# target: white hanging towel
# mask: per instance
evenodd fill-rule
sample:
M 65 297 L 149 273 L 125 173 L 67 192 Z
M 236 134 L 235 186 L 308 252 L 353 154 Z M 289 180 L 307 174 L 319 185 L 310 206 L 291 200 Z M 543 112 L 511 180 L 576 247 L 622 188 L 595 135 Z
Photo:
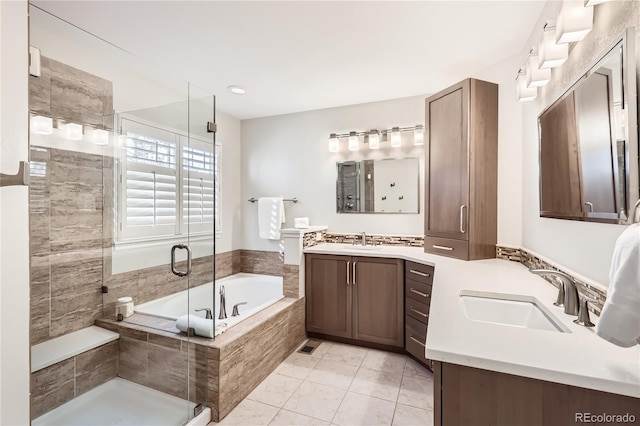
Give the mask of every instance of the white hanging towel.
M 283 198 L 279 197 L 262 197 L 258 199 L 258 215 L 259 237 L 263 239 L 280 240 L 280 234 L 281 224 L 285 222 L 285 214 Z
M 610 272 L 608 294 L 596 328 L 596 334 L 602 338 L 618 346 L 625 347 L 631 347 L 637 344 L 636 340 L 640 335 L 640 222 L 628 227 L 620 236 L 616 242 Z

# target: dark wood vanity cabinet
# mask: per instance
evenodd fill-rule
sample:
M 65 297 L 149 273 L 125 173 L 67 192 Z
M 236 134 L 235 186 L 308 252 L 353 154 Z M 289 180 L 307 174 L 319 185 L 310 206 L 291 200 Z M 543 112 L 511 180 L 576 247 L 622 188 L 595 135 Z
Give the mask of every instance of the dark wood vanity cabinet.
M 332 336 L 389 346 L 402 348 L 404 339 L 403 330 L 403 261 L 395 259 L 331 255 L 307 254 L 305 266 L 306 270 L 306 324 L 308 332 L 326 336 Z
M 425 139 L 427 144 L 426 154 L 425 193 L 425 252 L 468 260 L 494 258 L 497 236 L 497 152 L 498 130 L 498 85 L 474 79 L 467 79 L 426 99 Z
M 431 368 L 430 362 L 425 356 L 426 342 L 426 338 L 429 316 L 434 269 L 432 266 L 420 264 L 413 262 L 405 261 L 405 349 L 418 360 Z
M 640 418 L 640 399 L 631 397 L 562 384 L 448 363 L 434 362 L 434 426 L 458 426 L 517 425 L 528 426 L 569 425 L 592 422 L 586 421 L 578 421 L 577 415 L 584 414 L 600 415 L 604 413 L 623 415 L 627 413 L 636 419 Z M 613 421 L 599 424 L 623 424 Z

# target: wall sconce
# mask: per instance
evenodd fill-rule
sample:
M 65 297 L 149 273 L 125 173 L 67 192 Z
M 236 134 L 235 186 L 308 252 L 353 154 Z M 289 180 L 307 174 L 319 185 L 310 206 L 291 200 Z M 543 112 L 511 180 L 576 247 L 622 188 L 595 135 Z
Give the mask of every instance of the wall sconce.
M 83 129 L 82 125 L 74 123 L 66 123 L 64 127 L 65 127 L 65 133 L 67 138 L 71 140 L 81 140 L 83 136 Z
M 516 100 L 521 103 L 531 101 L 535 99 L 537 95 L 537 87 L 527 87 L 527 81 L 526 76 L 525 67 L 521 67 L 517 75 L 516 80 Z
M 422 125 L 416 125 L 414 131 L 414 145 L 417 146 L 424 145 L 424 126 Z
M 351 151 L 357 151 L 359 148 L 359 139 L 357 133 L 358 132 L 352 131 L 349 133 L 348 142 L 348 149 Z
M 414 133 L 414 145 L 419 146 L 424 145 L 424 125 L 419 125 L 408 127 L 394 127 L 379 131 L 375 129 L 365 132 L 360 132 L 352 131 L 348 133 L 341 134 L 331 133 L 329 137 L 329 152 L 340 152 L 340 138 L 348 138 L 348 148 L 351 152 L 359 150 L 359 139 L 362 135 L 364 139 L 364 143 L 369 145 L 369 149 L 379 149 L 382 142 L 390 142 L 391 147 L 397 148 L 401 146 L 402 139 L 400 134 L 410 131 Z
M 53 132 L 53 122 L 52 118 L 48 117 L 40 116 L 31 116 L 31 132 L 36 134 L 47 135 L 51 135 Z
M 580 41 L 591 31 L 593 23 L 593 7 L 585 7 L 583 0 L 564 0 L 557 16 L 556 31 L 556 43 L 567 43 Z
M 91 142 L 97 145 L 108 145 L 109 139 L 109 132 L 105 130 L 101 129 L 93 129 L 90 134 L 90 138 Z
M 541 69 L 548 69 L 561 66 L 568 58 L 568 44 L 556 44 L 555 29 L 555 22 L 551 21 L 547 21 L 544 28 L 543 33 L 538 50 L 538 67 Z
M 596 5 L 610 1 L 611 0 L 585 0 L 584 2 L 584 6 L 587 7 L 595 6 Z
M 526 80 L 528 88 L 537 87 L 543 87 L 550 81 L 551 77 L 551 69 L 540 69 L 538 63 L 538 52 L 535 48 L 531 48 L 530 55 L 527 63 L 526 70 Z

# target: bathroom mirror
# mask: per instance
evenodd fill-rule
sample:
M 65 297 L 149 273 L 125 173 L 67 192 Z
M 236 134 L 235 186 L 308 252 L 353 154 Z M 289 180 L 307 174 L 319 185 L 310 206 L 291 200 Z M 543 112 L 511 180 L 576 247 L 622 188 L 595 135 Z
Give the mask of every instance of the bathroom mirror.
M 539 115 L 538 122 L 539 127 L 540 183 L 540 216 L 554 218 L 612 223 L 628 223 L 633 215 L 633 207 L 639 197 L 637 109 L 635 54 L 633 29 L 628 29 L 611 48 L 607 50 L 593 67 L 561 97 Z
M 419 158 L 391 158 L 389 159 L 337 162 L 336 204 L 338 213 L 419 213 Z

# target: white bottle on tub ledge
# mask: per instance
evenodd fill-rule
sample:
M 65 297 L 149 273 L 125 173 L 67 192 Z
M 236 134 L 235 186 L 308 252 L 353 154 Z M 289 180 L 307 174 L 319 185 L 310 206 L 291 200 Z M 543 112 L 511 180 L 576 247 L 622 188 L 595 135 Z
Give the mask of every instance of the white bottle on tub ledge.
M 117 298 L 116 311 L 116 317 L 118 321 L 122 321 L 123 319 L 131 316 L 134 312 L 134 305 L 133 298 L 129 296 L 124 297 Z

